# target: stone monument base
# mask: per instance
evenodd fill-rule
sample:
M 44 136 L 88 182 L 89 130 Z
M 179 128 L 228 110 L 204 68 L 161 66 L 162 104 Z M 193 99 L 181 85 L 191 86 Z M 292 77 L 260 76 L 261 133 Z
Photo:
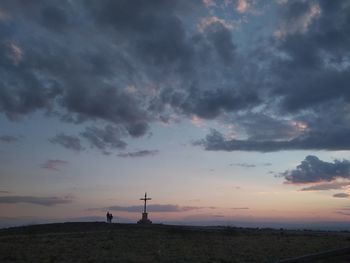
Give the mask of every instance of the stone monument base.
M 141 224 L 152 224 L 152 221 L 148 219 L 148 213 L 142 213 L 142 219 L 141 219 L 136 223 Z

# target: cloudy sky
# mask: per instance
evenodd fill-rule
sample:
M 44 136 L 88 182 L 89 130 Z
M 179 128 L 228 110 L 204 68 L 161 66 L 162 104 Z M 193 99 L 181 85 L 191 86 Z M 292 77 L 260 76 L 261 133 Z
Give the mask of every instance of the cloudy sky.
M 156 222 L 235 221 L 258 222 L 268 221 L 321 222 L 327 221 L 344 222 L 349 220 L 350 166 L 350 3 L 346 1 L 312 0 L 149 0 L 145 1 L 117 0 L 1 0 L 0 8 L 0 221 L 28 218 L 32 220 L 65 220 L 69 218 L 98 218 L 110 210 L 119 221 L 138 220 L 142 208 L 140 200 L 146 190 L 153 199 L 150 203 L 151 219 Z

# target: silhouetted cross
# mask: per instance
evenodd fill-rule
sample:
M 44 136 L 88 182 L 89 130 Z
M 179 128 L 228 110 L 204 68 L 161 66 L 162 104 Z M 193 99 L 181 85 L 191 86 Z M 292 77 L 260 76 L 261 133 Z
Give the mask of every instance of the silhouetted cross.
M 146 204 L 147 200 L 151 200 L 151 198 L 147 198 L 147 194 L 146 192 L 144 198 L 139 199 L 144 201 L 144 213 L 146 213 Z

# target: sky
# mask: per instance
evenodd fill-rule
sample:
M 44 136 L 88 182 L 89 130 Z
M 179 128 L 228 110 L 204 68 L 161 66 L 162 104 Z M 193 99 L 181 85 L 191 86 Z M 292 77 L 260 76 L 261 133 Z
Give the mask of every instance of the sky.
M 41 222 L 104 220 L 106 211 L 110 211 L 117 222 L 136 222 L 141 216 L 143 205 L 140 199 L 146 191 L 151 199 L 148 206 L 151 221 L 164 223 L 276 226 L 296 224 L 300 226 L 327 224 L 344 225 L 350 217 L 350 88 L 350 3 L 346 1 L 312 0 L 150 0 L 146 1 L 114 0 L 1 0 L 0 8 L 0 226 Z

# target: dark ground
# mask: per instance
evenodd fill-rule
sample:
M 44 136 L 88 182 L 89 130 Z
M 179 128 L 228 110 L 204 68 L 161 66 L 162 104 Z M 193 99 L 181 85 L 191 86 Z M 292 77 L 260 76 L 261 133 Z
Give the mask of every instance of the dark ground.
M 100 222 L 93 223 L 68 223 L 37 225 L 4 229 L 0 229 L 0 262 L 90 262 L 260 262 L 274 262 L 279 259 L 289 258 L 322 251 L 350 246 L 350 233 L 346 232 L 289 231 L 283 230 L 234 228 L 230 227 L 197 227 L 158 225 L 145 226 L 132 224 L 108 224 Z M 325 262 L 350 262 L 350 258 L 340 257 L 322 261 Z

